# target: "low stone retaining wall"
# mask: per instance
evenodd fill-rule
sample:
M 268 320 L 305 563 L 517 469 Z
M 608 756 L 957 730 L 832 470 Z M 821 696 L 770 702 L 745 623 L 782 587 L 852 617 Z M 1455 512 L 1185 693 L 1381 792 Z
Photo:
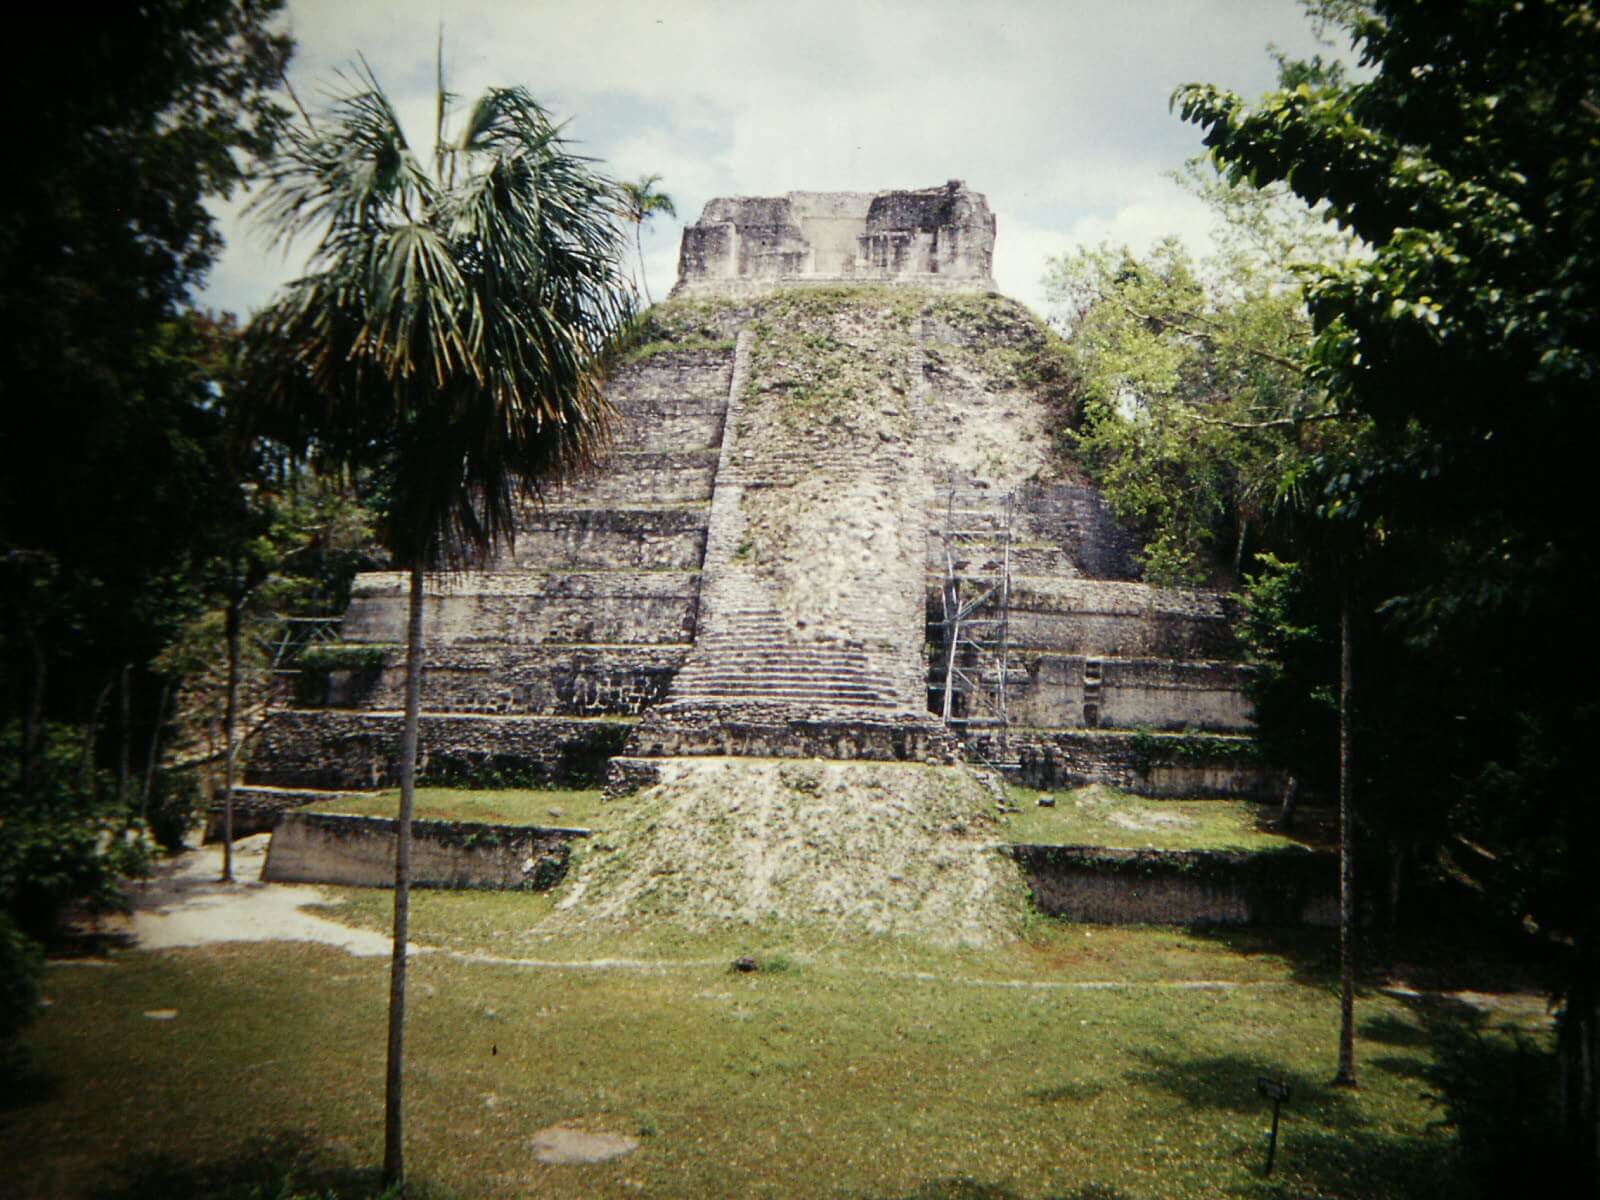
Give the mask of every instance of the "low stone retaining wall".
M 544 890 L 554 886 L 565 876 L 571 839 L 589 836 L 581 829 L 418 820 L 413 822 L 412 863 L 414 887 Z M 262 877 L 264 881 L 383 887 L 393 885 L 398 822 L 388 818 L 322 813 L 288 812 L 281 817 L 273 835 Z
M 1338 855 L 1324 851 L 1284 850 L 1262 852 L 1121 850 L 1093 847 L 1026 844 L 1006 848 L 1028 877 L 1035 906 L 1046 914 L 1084 922 L 1107 924 L 1254 924 L 1334 926 L 1338 921 Z
M 605 778 L 606 760 L 620 751 L 634 725 L 630 720 L 425 713 L 420 717 L 418 774 L 424 783 L 457 786 L 578 786 Z M 398 786 L 403 713 L 388 711 L 293 709 L 274 713 L 258 737 L 249 774 L 251 784 L 331 790 L 373 789 Z
M 1118 731 L 1027 729 L 1012 728 L 1008 743 L 1018 765 L 1007 773 L 1013 782 L 1039 789 L 1068 788 L 1100 783 L 1139 795 L 1160 798 L 1190 798 L 1202 795 L 1273 801 L 1281 794 L 1282 772 L 1250 760 L 1246 740 L 1219 736 L 1151 734 L 1141 742 L 1140 735 Z M 969 754 L 993 759 L 1000 754 L 987 734 L 968 738 Z
M 283 813 L 315 802 L 334 798 L 340 794 L 323 790 L 238 786 L 234 790 L 233 811 L 233 831 L 235 839 L 273 830 Z M 208 807 L 202 842 L 206 844 L 221 840 L 223 836 L 224 816 L 222 800 L 216 799 Z
M 705 704 L 678 706 L 670 702 L 646 714 L 629 739 L 623 752 L 628 757 L 716 756 L 808 758 L 949 763 L 959 761 L 958 741 L 931 716 L 914 713 L 889 714 L 878 720 L 856 714 L 833 716 L 806 716 L 804 706 L 786 707 L 772 704 L 725 705 Z

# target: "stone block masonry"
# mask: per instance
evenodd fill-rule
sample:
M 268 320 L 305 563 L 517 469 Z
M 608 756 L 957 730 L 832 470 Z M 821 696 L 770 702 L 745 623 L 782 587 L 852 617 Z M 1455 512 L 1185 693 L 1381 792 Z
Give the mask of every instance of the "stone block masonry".
M 870 298 L 794 295 L 773 304 L 738 339 L 727 425 L 710 516 L 695 644 L 662 705 L 651 712 L 630 742 L 630 755 L 739 754 L 943 759 L 946 737 L 927 714 L 921 620 L 924 562 L 922 536 L 927 479 L 920 437 L 923 393 L 919 322 L 913 313 Z
M 1336 854 L 1295 850 L 1248 854 L 1238 852 L 1121 850 L 1070 846 L 1018 845 L 1008 849 L 1026 873 L 1036 909 L 1073 921 L 1112 924 L 1256 924 L 1332 926 L 1338 923 Z
M 685 228 L 674 296 L 709 294 L 731 296 L 748 295 L 778 283 L 889 282 L 925 287 L 983 291 L 991 289 L 995 221 L 984 197 L 954 180 L 940 188 L 872 193 L 791 192 L 782 197 L 711 199 L 697 221 Z
M 439 781 L 574 783 L 603 779 L 606 757 L 619 751 L 633 719 L 663 697 L 694 639 L 709 507 L 731 376 L 732 351 L 666 349 L 621 369 L 606 391 L 621 423 L 601 469 L 523 508 L 516 540 L 487 571 L 430 579 L 426 603 L 422 743 L 423 773 Z M 274 716 L 255 749 L 251 783 L 302 789 L 368 787 L 395 783 L 407 591 L 402 575 L 371 572 L 357 579 L 341 631 L 345 643 L 379 650 L 379 664 L 322 671 L 299 681 L 300 708 Z
M 920 190 L 713 200 L 685 234 L 676 299 L 648 314 L 650 339 L 606 386 L 620 424 L 598 472 L 554 489 L 520 513 L 517 542 L 486 570 L 428 583 L 421 752 L 425 776 L 440 781 L 571 783 L 605 778 L 607 758 L 629 747 L 616 781 L 648 778 L 647 760 L 717 756 L 952 761 L 960 743 L 929 711 L 929 631 L 939 627 L 943 513 L 1014 500 L 1009 627 L 1014 735 L 1004 756 L 975 734 L 970 749 L 1017 762 L 1017 777 L 1045 786 L 1099 781 L 1157 794 L 1265 794 L 1271 786 L 1257 766 L 1232 754 L 1149 763 L 1135 751 L 1133 728 L 1243 732 L 1250 726 L 1230 598 L 1219 592 L 1156 589 L 1137 582 L 1137 538 L 1117 523 L 1098 494 L 1054 448 L 1064 401 L 1039 381 L 1060 378 L 1059 354 L 1040 320 L 989 291 L 995 222 L 982 196 L 957 183 Z M 297 708 L 275 715 L 257 744 L 248 778 L 275 811 L 320 789 L 370 788 L 395 782 L 407 594 L 402 576 L 375 572 L 357 579 L 341 633 L 347 648 L 299 680 Z M 994 574 L 986 562 L 959 561 L 957 571 Z
M 571 840 L 589 835 L 586 830 L 421 820 L 413 821 L 411 885 L 426 888 L 478 888 L 548 890 L 566 875 Z M 327 813 L 296 812 L 285 815 L 275 830 L 261 878 L 269 882 L 299 882 L 351 886 L 384 887 L 393 886 L 398 822 L 392 819 Z
M 425 783 L 479 787 L 518 786 L 598 785 L 605 777 L 607 759 L 620 752 L 633 725 L 628 720 L 601 718 L 509 717 L 423 712 L 419 730 L 419 779 Z M 278 787 L 326 791 L 398 787 L 402 715 L 399 711 L 295 710 L 279 712 L 261 733 L 252 758 L 251 780 L 266 779 Z

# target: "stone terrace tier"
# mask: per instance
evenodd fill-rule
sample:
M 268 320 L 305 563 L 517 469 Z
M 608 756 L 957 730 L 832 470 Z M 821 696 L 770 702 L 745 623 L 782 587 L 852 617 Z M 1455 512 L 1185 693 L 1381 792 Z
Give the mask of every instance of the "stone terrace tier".
M 1053 448 L 1060 400 L 1044 389 L 1060 357 L 1042 324 L 1018 305 L 988 294 L 995 220 L 982 196 L 957 183 L 918 191 L 716 199 L 685 232 L 676 301 L 647 315 L 653 341 L 606 386 L 621 423 L 598 471 L 524 508 L 515 543 L 485 572 L 429 580 L 420 761 L 424 780 L 478 784 L 593 781 L 646 779 L 660 757 L 715 754 L 952 761 L 964 743 L 929 711 L 940 690 L 945 515 L 952 509 L 981 516 L 1013 500 L 1007 558 L 975 538 L 956 553 L 957 573 L 991 580 L 1008 561 L 1008 738 L 972 719 L 965 749 L 1042 788 L 1097 780 L 1145 792 L 1261 794 L 1271 782 L 1237 736 L 1251 724 L 1231 600 L 1224 592 L 1154 588 L 1138 582 L 1137 540 Z M 358 578 L 341 637 L 298 682 L 296 707 L 273 715 L 259 740 L 247 779 L 262 817 L 326 791 L 391 785 L 398 761 L 406 591 L 402 575 L 375 572 Z
M 709 507 L 731 380 L 732 350 L 664 350 L 620 370 L 606 390 L 620 423 L 599 469 L 523 509 L 515 542 L 488 571 L 430 579 L 425 604 L 423 778 L 491 781 L 599 779 L 607 755 L 619 749 L 637 715 L 664 696 L 695 635 Z M 370 646 L 382 660 L 305 672 L 298 685 L 297 708 L 273 716 L 254 756 L 249 780 L 256 785 L 331 788 L 368 787 L 388 783 L 403 692 L 403 643 L 407 602 L 405 576 L 393 572 L 358 576 L 340 634 L 350 652 Z

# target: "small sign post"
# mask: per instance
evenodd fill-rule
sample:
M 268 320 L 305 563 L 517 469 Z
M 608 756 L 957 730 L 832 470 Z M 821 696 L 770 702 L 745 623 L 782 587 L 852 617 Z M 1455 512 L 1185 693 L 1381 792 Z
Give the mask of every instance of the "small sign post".
M 1274 1166 L 1279 1127 L 1281 1105 L 1289 1099 L 1290 1090 L 1286 1082 L 1281 1078 L 1263 1076 L 1258 1078 L 1257 1085 L 1258 1092 L 1273 1102 L 1272 1122 L 1264 1174 L 1270 1176 Z

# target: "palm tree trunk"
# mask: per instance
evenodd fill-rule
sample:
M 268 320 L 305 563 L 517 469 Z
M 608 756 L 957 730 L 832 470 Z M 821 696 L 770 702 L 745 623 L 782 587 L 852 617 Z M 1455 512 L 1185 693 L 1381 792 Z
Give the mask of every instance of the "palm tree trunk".
M 236 753 L 236 732 L 239 677 L 239 652 L 242 599 L 230 598 L 226 613 L 226 635 L 228 667 L 224 722 L 223 860 L 222 881 L 233 882 L 232 857 L 232 845 L 234 838 L 233 806 Z
M 403 1103 L 404 1027 L 410 873 L 411 834 L 419 725 L 423 619 L 423 571 L 420 563 L 413 563 L 410 580 L 405 687 L 405 709 L 401 756 L 401 792 L 397 826 L 394 899 L 394 916 L 386 1073 L 384 1185 L 388 1188 L 403 1188 L 405 1180 L 403 1141 L 404 1109 Z
M 1353 828 L 1352 803 L 1354 752 L 1352 732 L 1353 664 L 1350 587 L 1347 582 L 1342 589 L 1340 614 L 1339 793 L 1339 865 L 1340 1019 L 1338 1067 L 1334 1085 L 1357 1087 L 1354 1057 L 1354 1005 L 1355 983 L 1354 943 Z
M 642 250 L 642 220 L 636 223 L 636 246 L 640 267 L 641 282 L 644 288 L 648 307 L 654 307 L 648 287 L 647 275 Z

